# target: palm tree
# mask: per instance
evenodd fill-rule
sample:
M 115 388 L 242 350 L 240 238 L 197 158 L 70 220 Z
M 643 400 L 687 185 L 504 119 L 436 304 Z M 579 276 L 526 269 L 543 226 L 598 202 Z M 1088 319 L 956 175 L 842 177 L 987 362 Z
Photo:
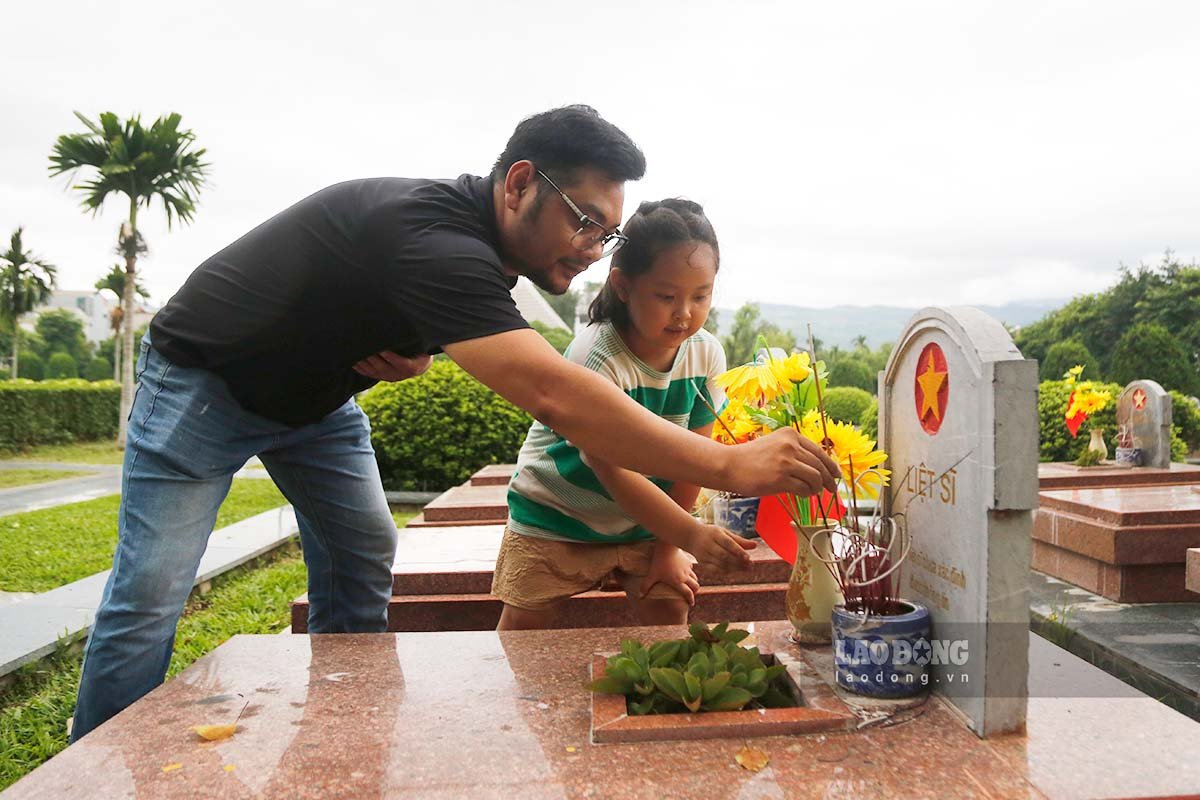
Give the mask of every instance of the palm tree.
M 133 312 L 138 256 L 144 246 L 137 228 L 138 207 L 149 207 L 156 197 L 162 202 L 169 229 L 176 219 L 187 224 L 193 218 L 200 189 L 205 182 L 209 165 L 203 161 L 204 148 L 194 149 L 195 136 L 192 131 L 178 128 L 182 117 L 175 113 L 160 117 L 148 128 L 142 127 L 139 115 L 123 122 L 111 111 L 100 114 L 98 124 L 75 112 L 88 132 L 60 136 L 55 143 L 50 159 L 52 176 L 87 168 L 94 170 L 89 180 L 71 187 L 84 192 L 82 206 L 96 214 L 110 194 L 122 194 L 129 202 L 129 217 L 117 246 L 125 257 L 125 280 L 121 295 L 124 323 L 122 350 L 122 383 L 118 444 L 124 446 L 126 435 L 126 422 L 133 397 Z
M 119 304 L 110 311 L 110 328 L 117 343 L 113 351 L 114 370 L 113 380 L 119 382 L 121 378 L 121 354 L 120 335 L 124 318 L 124 312 Z M 108 289 L 119 299 L 123 297 L 125 280 L 125 272 L 120 264 L 114 264 L 106 275 L 97 281 L 94 286 L 98 291 Z M 144 301 L 149 298 L 149 293 L 141 281 L 135 280 L 134 289 L 135 295 Z M 122 237 L 117 249 L 118 253 L 125 254 L 126 240 Z M 146 249 L 143 244 L 139 253 L 144 253 Z M 126 227 L 123 223 L 122 228 L 122 234 Z
M 56 267 L 26 251 L 22 240 L 23 228 L 19 227 L 12 233 L 9 249 L 0 256 L 0 320 L 11 325 L 13 333 L 11 378 L 18 378 L 18 367 L 20 332 L 19 318 L 49 300 L 56 281 Z

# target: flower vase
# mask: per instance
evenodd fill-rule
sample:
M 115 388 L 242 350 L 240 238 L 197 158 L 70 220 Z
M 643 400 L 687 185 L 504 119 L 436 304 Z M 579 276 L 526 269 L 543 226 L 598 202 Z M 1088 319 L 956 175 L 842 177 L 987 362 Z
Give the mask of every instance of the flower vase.
M 844 601 L 830 566 L 822 561 L 831 559 L 831 537 L 824 533 L 815 535 L 824 528 L 817 526 L 799 527 L 792 523 L 797 533 L 797 553 L 790 577 L 785 601 L 787 617 L 793 628 L 792 639 L 802 644 L 826 644 L 832 642 L 831 619 L 833 608 Z
M 1098 452 L 1101 460 L 1107 458 L 1108 454 L 1108 449 L 1103 437 L 1103 428 L 1092 428 L 1090 432 L 1090 439 L 1087 450 Z

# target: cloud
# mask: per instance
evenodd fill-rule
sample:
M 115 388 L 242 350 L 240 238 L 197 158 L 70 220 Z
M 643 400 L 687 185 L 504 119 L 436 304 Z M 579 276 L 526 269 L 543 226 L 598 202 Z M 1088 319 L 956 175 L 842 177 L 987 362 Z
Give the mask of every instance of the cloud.
M 1114 280 L 1117 268 L 1172 247 L 1184 261 L 1200 256 L 1200 164 L 1193 154 L 1200 107 L 1188 101 L 1200 61 L 1193 39 L 1200 8 L 1191 4 L 1146 4 L 1135 15 L 1120 3 L 934 3 L 921 5 L 815 6 L 777 2 L 609 3 L 604 20 L 588 22 L 549 0 L 510 4 L 244 3 L 234 12 L 137 1 L 74 8 L 70 27 L 53 4 L 22 4 L 6 11 L 10 64 L 21 64 L 21 78 L 0 86 L 0 100 L 15 121 L 0 134 L 0 231 L 25 223 L 31 247 L 59 265 L 63 287 L 89 286 L 108 266 L 122 209 L 114 205 L 93 220 L 60 182 L 47 179 L 46 159 L 56 135 L 80 128 L 70 111 L 179 112 L 209 152 L 214 172 L 194 225 L 168 232 L 157 209 L 142 217 L 152 252 L 144 267 L 155 300 L 166 300 L 199 262 L 263 220 L 330 182 L 372 175 L 441 176 L 485 172 L 519 118 L 556 104 L 587 101 L 630 132 L 649 155 L 648 176 L 627 190 L 627 215 L 640 200 L 685 195 L 704 203 L 722 241 L 723 267 L 717 302 L 727 306 L 749 299 L 808 304 L 996 302 L 1097 290 Z M 602 280 L 607 264 L 598 264 L 585 279 Z

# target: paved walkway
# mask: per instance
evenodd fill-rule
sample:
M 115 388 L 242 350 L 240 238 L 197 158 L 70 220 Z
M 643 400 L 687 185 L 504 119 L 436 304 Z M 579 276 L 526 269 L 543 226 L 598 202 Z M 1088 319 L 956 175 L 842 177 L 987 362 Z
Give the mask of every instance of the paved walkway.
M 1118 603 L 1034 570 L 1031 574 L 1031 627 L 1046 638 L 1195 720 L 1200 721 L 1200 594 L 1196 603 L 1162 603 L 1130 604 Z
M 81 638 L 88 633 L 109 574 L 107 570 L 61 587 L 6 605 L 0 605 L 0 676 L 53 652 L 60 643 Z M 211 536 L 194 582 L 198 585 L 277 547 L 299 532 L 292 506 L 282 506 L 215 531 Z
M 0 461 L 0 469 L 10 470 L 21 469 L 36 469 L 81 472 L 85 471 L 91 474 L 66 479 L 9 488 L 0 491 L 0 516 L 37 510 L 84 501 L 119 493 L 121 489 L 121 466 L 35 461 Z M 234 475 L 238 478 L 270 479 L 269 475 L 257 459 L 252 459 L 244 468 Z
M 87 471 L 91 474 L 66 479 L 16 487 L 0 490 L 0 516 L 38 510 L 55 506 L 84 501 L 119 493 L 121 484 L 120 467 L 105 465 L 68 465 L 45 462 L 24 462 L 18 465 L 9 462 L 0 465 L 0 469 L 58 469 L 76 471 Z

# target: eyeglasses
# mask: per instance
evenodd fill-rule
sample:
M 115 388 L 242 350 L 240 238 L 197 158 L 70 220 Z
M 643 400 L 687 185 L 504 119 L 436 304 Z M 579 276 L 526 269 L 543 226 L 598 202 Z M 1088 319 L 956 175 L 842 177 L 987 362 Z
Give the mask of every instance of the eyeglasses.
M 628 238 L 616 227 L 608 229 L 588 216 L 542 171 L 538 169 L 537 174 L 548 182 L 558 193 L 570 209 L 578 218 L 580 226 L 571 239 L 571 244 L 578 250 L 582 252 L 590 251 L 598 245 L 601 246 L 600 258 L 611 255 L 628 242 Z

